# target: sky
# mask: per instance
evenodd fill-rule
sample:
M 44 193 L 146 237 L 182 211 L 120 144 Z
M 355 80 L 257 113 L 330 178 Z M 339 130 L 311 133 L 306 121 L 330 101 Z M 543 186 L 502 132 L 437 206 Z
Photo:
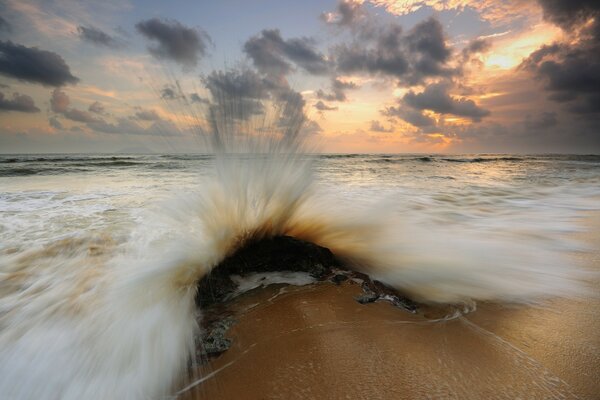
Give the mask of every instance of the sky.
M 0 0 L 0 153 L 141 152 L 201 152 L 198 137 L 203 128 L 195 116 L 223 99 L 222 93 L 235 95 L 245 106 L 234 118 L 241 121 L 268 115 L 266 104 L 278 104 L 282 110 L 278 124 L 281 129 L 302 119 L 301 133 L 322 152 L 345 153 L 600 153 L 600 2 L 596 0 L 404 0 L 302 1 L 280 0 L 168 1 Z

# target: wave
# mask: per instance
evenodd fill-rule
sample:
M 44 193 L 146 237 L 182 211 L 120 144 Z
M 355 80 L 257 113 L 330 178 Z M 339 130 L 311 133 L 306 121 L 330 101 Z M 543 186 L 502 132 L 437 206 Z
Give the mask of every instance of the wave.
M 396 217 L 392 207 L 382 202 L 373 207 L 341 207 L 339 199 L 320 190 L 314 179 L 312 150 L 301 135 L 303 116 L 299 110 L 274 103 L 271 124 L 265 128 L 262 117 L 243 121 L 231 115 L 231 110 L 244 107 L 235 96 L 210 107 L 206 119 L 212 129 L 208 139 L 214 151 L 214 169 L 197 192 L 179 196 L 132 232 L 127 248 L 119 247 L 112 238 L 93 238 L 61 241 L 47 247 L 0 255 L 0 393 L 11 399 L 59 398 L 68 399 L 126 398 L 130 399 L 163 398 L 173 392 L 194 350 L 194 338 L 198 331 L 194 301 L 199 280 L 227 258 L 250 243 L 277 236 L 289 236 L 330 249 L 345 266 L 367 274 L 420 301 L 432 303 L 455 303 L 476 300 L 530 302 L 553 296 L 572 296 L 581 293 L 580 275 L 553 249 L 553 243 L 538 243 L 538 248 L 523 240 L 463 236 L 454 231 L 432 233 L 427 227 L 411 224 L 410 217 Z M 165 230 L 169 233 L 159 238 L 152 235 Z M 333 156 L 351 159 L 359 155 Z
M 475 163 L 496 162 L 504 161 L 513 162 L 526 161 L 526 158 L 516 157 L 512 157 L 506 156 L 508 157 L 486 157 L 464 158 L 442 158 L 441 161 L 460 163 Z
M 102 157 L 92 156 L 47 156 L 43 157 L 25 156 L 18 157 L 15 157 L 0 159 L 0 163 L 14 163 L 18 162 L 37 163 L 59 163 L 78 162 L 111 161 L 134 160 L 138 157 L 112 156 L 106 156 Z
M 85 172 L 87 169 L 68 167 L 70 168 L 34 168 L 26 167 L 4 168 L 0 168 L 0 177 L 15 177 L 20 176 L 43 175 L 57 175 L 66 173 L 70 173 Z

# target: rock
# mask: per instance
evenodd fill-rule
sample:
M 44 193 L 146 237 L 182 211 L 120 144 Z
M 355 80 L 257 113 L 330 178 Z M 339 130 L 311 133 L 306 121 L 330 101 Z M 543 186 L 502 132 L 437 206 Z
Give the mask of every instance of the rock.
M 335 274 L 331 279 L 331 281 L 338 285 L 348 279 L 348 276 L 341 274 Z
M 378 299 L 379 299 L 379 295 L 373 292 L 368 292 L 370 293 L 365 293 L 355 298 L 358 303 L 362 304 L 366 304 L 374 302 Z
M 197 362 L 201 363 L 210 358 L 215 357 L 228 350 L 232 343 L 231 339 L 226 338 L 226 333 L 236 321 L 232 318 L 227 317 L 220 320 L 214 321 L 205 328 L 205 334 L 196 339 L 196 356 Z
M 251 243 L 236 252 L 224 260 L 199 282 L 196 304 L 203 308 L 222 301 L 237 287 L 229 275 L 242 275 L 253 272 L 274 272 L 279 271 L 306 272 L 316 278 L 322 278 L 331 273 L 331 269 L 340 265 L 329 249 L 288 236 L 278 236 Z

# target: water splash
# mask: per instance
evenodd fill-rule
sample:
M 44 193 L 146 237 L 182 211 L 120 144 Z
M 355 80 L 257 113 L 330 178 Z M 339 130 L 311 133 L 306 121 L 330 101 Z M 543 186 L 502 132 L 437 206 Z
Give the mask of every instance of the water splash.
M 506 301 L 531 301 L 548 296 L 577 294 L 580 288 L 579 277 L 559 254 L 540 241 L 541 247 L 532 248 L 533 240 L 525 244 L 515 238 L 503 241 L 490 238 L 463 237 L 455 232 L 430 232 L 394 214 L 384 202 L 376 207 L 342 207 L 335 197 L 320 188 L 314 179 L 312 149 L 305 139 L 303 105 L 297 97 L 282 96 L 264 103 L 262 112 L 234 93 L 220 92 L 202 114 L 194 114 L 200 134 L 215 154 L 213 173 L 193 192 L 178 197 L 131 233 L 127 247 L 106 238 L 84 238 L 62 241 L 46 247 L 4 253 L 0 259 L 0 393 L 11 399 L 61 398 L 65 399 L 124 398 L 131 399 L 160 398 L 172 393 L 193 351 L 194 336 L 198 331 L 194 301 L 197 281 L 228 256 L 252 241 L 287 234 L 328 248 L 350 267 L 367 273 L 425 302 L 459 302 L 474 299 Z M 153 224 L 169 225 L 168 235 L 152 235 Z

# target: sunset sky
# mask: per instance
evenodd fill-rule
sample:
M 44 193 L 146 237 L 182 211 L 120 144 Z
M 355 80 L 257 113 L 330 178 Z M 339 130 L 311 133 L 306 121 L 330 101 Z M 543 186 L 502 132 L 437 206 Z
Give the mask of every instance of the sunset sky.
M 600 1 L 538 0 L 492 1 L 447 0 L 297 1 L 142 1 L 4 0 L 0 2 L 0 153 L 155 151 L 159 152 L 198 152 L 193 110 L 214 101 L 216 90 L 235 90 L 252 114 L 261 114 L 263 101 L 286 102 L 301 109 L 308 119 L 302 131 L 325 152 L 435 152 L 600 153 Z

